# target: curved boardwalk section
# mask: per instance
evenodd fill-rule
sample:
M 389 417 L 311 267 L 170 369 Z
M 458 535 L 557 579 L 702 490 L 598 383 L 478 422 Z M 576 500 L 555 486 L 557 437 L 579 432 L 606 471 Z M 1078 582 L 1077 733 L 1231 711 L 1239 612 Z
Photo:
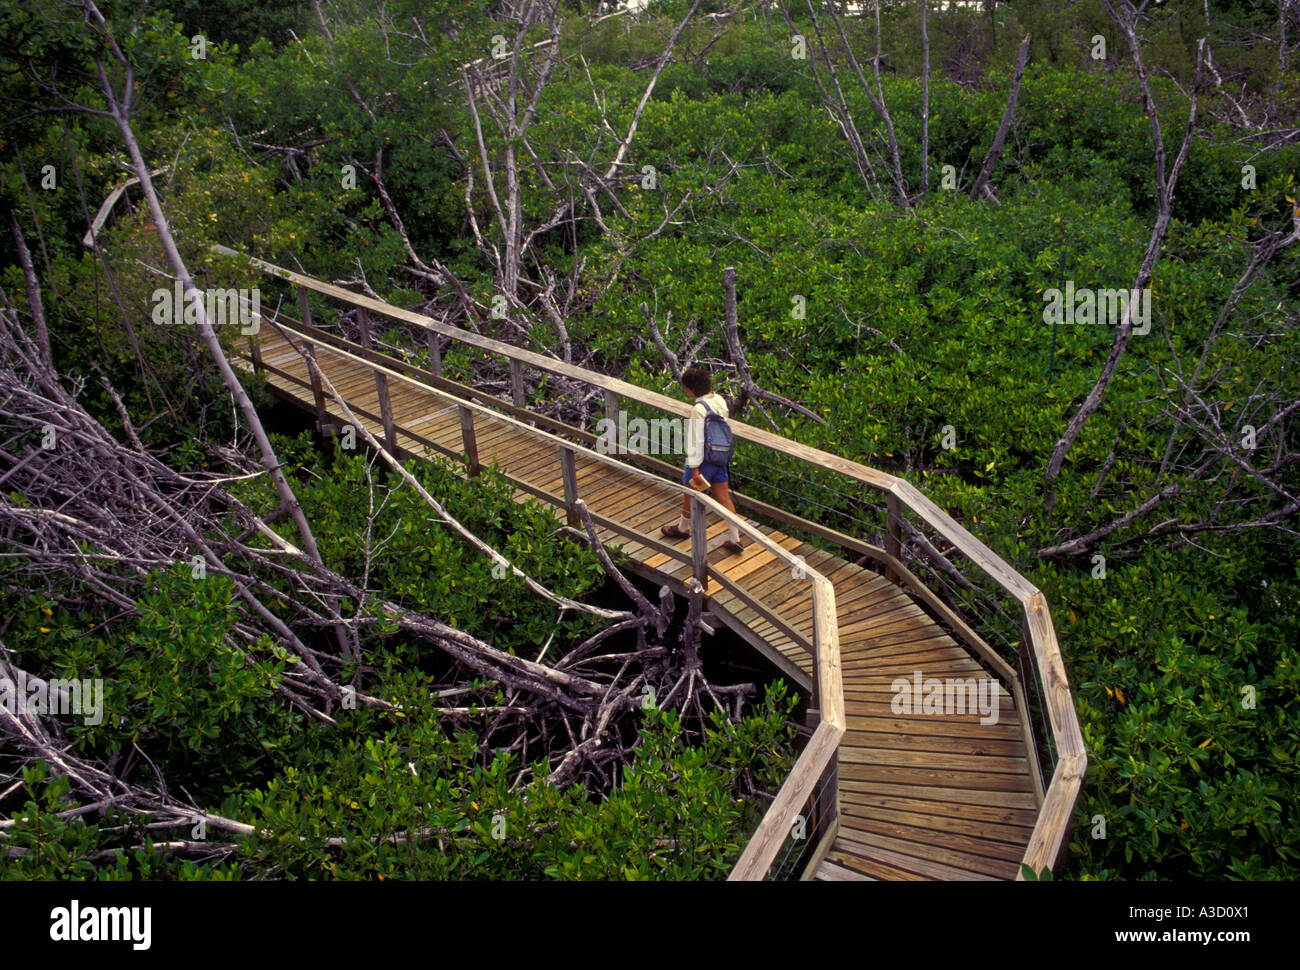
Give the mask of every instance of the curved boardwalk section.
M 827 836 L 805 872 L 805 879 L 1015 879 L 1038 818 L 1041 794 L 1022 715 L 1011 692 L 894 583 L 869 570 L 772 528 L 749 523 L 833 585 L 842 674 L 845 729 L 837 756 L 838 828 Z M 675 518 L 681 499 L 677 486 L 576 453 L 567 466 L 559 445 L 482 409 L 472 411 L 408 383 L 379 381 L 362 348 L 316 344 L 314 350 L 321 371 L 373 434 L 387 442 L 390 429 L 400 451 L 412 456 L 440 453 L 475 467 L 495 466 L 514 482 L 520 501 L 532 495 L 564 510 L 567 495 L 580 495 L 598 522 L 602 540 L 623 550 L 632 569 L 682 592 L 694 574 L 690 539 L 671 544 L 657 537 L 660 524 Z M 710 522 L 707 559 L 717 581 L 709 583 L 710 610 L 805 689 L 814 686 L 814 612 L 806 583 L 799 583 L 788 562 L 756 541 L 734 556 L 720 549 L 725 523 Z M 328 421 L 343 421 L 343 409 L 313 385 L 305 360 L 280 332 L 269 327 L 242 366 L 259 368 L 276 394 Z M 900 678 L 911 686 L 908 711 L 895 702 Z

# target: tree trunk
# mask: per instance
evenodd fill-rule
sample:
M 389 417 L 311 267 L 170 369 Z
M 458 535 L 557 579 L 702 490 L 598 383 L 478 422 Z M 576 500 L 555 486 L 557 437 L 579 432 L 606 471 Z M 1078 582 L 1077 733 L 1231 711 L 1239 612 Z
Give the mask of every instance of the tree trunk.
M 1013 118 L 1029 50 L 1031 37 L 1027 33 L 1022 42 L 1017 55 L 1013 77 L 1004 113 L 987 155 L 970 193 L 971 199 L 978 199 L 983 193 L 996 203 L 996 199 L 988 185 L 992 171 L 1000 155 Z
M 923 194 L 929 194 L 928 158 L 929 152 L 929 134 L 930 100 L 929 84 L 930 74 L 930 50 L 927 21 L 928 6 L 929 0 L 921 0 L 921 34 L 923 61 L 922 88 L 923 100 L 922 104 L 921 165 Z
M 1179 153 L 1166 177 L 1166 156 L 1156 107 L 1152 98 L 1136 32 L 1135 17 L 1130 6 L 1125 8 L 1125 18 L 1121 19 L 1108 0 L 1104 0 L 1108 12 L 1126 35 L 1132 54 L 1145 108 L 1152 128 L 1154 142 L 1158 215 L 1134 288 L 1139 291 L 1147 286 L 1171 216 L 1172 199 L 1180 171 L 1189 150 L 1197 111 L 1197 98 L 1201 83 L 1206 39 L 1201 37 L 1198 47 L 1197 67 L 1187 128 Z M 1132 300 L 1129 306 L 1102 371 L 1093 387 L 1055 446 L 1046 470 L 1045 485 L 1049 490 L 1045 498 L 1045 508 L 1050 509 L 1054 501 L 1050 488 L 1058 476 L 1066 455 L 1077 439 L 1089 417 L 1097 410 L 1118 363 L 1125 351 L 1132 333 Z
M 271 443 L 252 403 L 229 362 L 202 304 L 198 314 L 200 334 L 212 355 L 227 387 L 234 398 L 257 443 L 262 460 L 286 509 L 297 527 L 305 553 L 316 562 L 322 561 L 309 524 L 292 489 L 283 473 Z M 130 161 L 138 178 L 158 232 L 158 237 L 172 271 L 181 281 L 186 300 L 196 293 L 202 297 L 178 250 L 151 179 L 149 166 L 145 162 L 124 107 L 118 100 L 106 72 L 100 65 L 100 83 L 111 114 L 124 140 Z M 98 14 L 93 2 L 87 1 L 88 7 Z M 107 32 L 102 17 L 97 18 Z

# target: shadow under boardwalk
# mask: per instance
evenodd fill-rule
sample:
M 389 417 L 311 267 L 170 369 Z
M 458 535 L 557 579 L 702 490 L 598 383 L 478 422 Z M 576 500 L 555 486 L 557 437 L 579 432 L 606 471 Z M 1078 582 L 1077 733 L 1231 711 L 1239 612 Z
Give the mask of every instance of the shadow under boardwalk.
M 840 750 L 838 775 L 841 823 L 837 838 L 809 875 L 822 880 L 897 879 L 1015 879 L 1039 810 L 1019 714 L 1011 696 L 901 589 L 875 573 L 766 526 L 756 526 L 833 583 L 837 607 L 847 728 Z M 725 529 L 720 521 L 710 525 L 710 563 L 781 621 L 779 627 L 718 583 L 710 585 L 710 610 L 806 690 L 811 687 L 813 622 L 809 589 L 784 562 L 753 542 L 735 556 L 719 548 Z M 635 534 L 660 538 L 659 526 L 677 519 L 682 494 L 668 482 L 656 483 L 578 453 L 575 459 L 578 493 L 594 513 L 621 526 L 598 528 L 603 541 L 624 551 L 632 569 L 681 593 L 692 567 L 636 540 Z M 536 496 L 560 510 L 565 506 L 559 446 L 477 411 L 474 421 L 479 462 L 504 472 L 515 483 L 519 502 Z M 399 448 L 411 456 L 424 457 L 430 450 L 465 461 L 458 407 L 416 387 L 392 379 L 389 392 Z M 976 713 L 897 713 L 892 703 L 896 679 L 913 680 L 928 679 L 996 684 L 996 720 Z M 377 438 L 383 436 L 374 372 L 365 364 L 316 345 L 317 361 L 326 376 Z M 270 331 L 260 341 L 262 364 L 283 372 L 261 371 L 276 394 L 314 413 L 316 408 L 306 363 L 282 337 Z M 326 395 L 326 411 L 341 422 L 343 411 Z M 689 557 L 689 539 L 674 544 Z M 251 371 L 251 360 L 237 361 Z

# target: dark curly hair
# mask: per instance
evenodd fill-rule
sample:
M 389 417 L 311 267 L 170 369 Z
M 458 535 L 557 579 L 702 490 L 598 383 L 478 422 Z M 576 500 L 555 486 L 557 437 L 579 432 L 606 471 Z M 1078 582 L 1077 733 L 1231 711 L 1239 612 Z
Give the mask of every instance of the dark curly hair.
M 691 367 L 683 373 L 681 379 L 681 385 L 694 394 L 698 396 L 708 393 L 711 389 L 711 378 L 709 372 L 703 368 Z

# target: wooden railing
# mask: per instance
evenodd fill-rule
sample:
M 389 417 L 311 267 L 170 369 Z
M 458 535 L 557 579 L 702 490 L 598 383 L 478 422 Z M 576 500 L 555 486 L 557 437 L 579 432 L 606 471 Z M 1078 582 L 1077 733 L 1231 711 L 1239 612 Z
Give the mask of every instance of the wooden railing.
M 386 385 L 390 379 L 412 383 L 460 408 L 465 459 L 476 469 L 475 419 L 504 421 L 557 446 L 562 462 L 579 452 L 692 496 L 693 515 L 702 517 L 706 508 L 735 525 L 810 580 L 815 622 L 812 643 L 708 564 L 698 542 L 690 554 L 696 581 L 714 579 L 813 655 L 816 729 L 734 869 L 732 879 L 764 878 L 799 812 L 835 772 L 837 749 L 845 728 L 834 592 L 828 580 L 716 502 L 662 477 L 678 470 L 646 455 L 605 455 L 595 449 L 596 435 L 524 408 L 524 369 L 565 377 L 603 391 L 605 417 L 615 422 L 623 399 L 682 419 L 689 418 L 691 407 L 682 401 L 408 311 L 252 257 L 246 257 L 252 265 L 297 287 L 301 322 L 279 328 L 296 341 L 326 346 L 371 368 L 385 387 L 378 396 L 383 414 L 365 416 L 382 423 L 389 446 L 395 441 Z M 885 498 L 884 548 L 744 495 L 733 495 L 738 508 L 834 544 L 876 563 L 891 580 L 906 588 L 931 615 L 1006 683 L 1016 699 L 1040 807 L 1022 862 L 1034 871 L 1056 867 L 1065 848 L 1071 817 L 1087 766 L 1086 753 L 1048 605 L 1042 592 L 906 480 L 732 419 L 734 437 L 874 489 Z M 1013 600 L 1021 612 L 1021 637 L 1014 669 L 960 615 L 917 578 L 902 560 L 904 521 L 913 528 L 928 527 Z M 364 345 L 368 344 L 371 313 L 423 330 L 428 336 L 430 367 L 427 372 L 327 333 L 312 324 L 307 291 L 336 300 L 358 311 Z M 510 402 L 442 376 L 442 337 L 498 356 L 510 364 Z M 1028 696 L 1030 685 L 1038 686 L 1057 759 L 1047 787 L 1042 786 Z M 520 482 L 522 488 L 569 509 L 578 498 L 571 473 L 565 470 L 566 496 L 555 496 Z M 686 554 L 650 536 L 634 532 L 635 540 L 680 561 Z M 819 811 L 819 839 L 833 838 L 839 809 Z M 626 534 L 629 529 L 612 520 L 593 516 L 602 526 Z M 406 436 L 446 454 L 448 450 L 405 430 Z M 313 389 L 317 409 L 323 418 L 324 403 L 318 387 Z M 254 364 L 264 367 L 253 349 Z M 243 255 L 218 246 L 227 255 Z

